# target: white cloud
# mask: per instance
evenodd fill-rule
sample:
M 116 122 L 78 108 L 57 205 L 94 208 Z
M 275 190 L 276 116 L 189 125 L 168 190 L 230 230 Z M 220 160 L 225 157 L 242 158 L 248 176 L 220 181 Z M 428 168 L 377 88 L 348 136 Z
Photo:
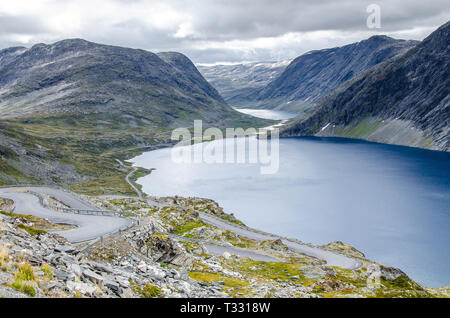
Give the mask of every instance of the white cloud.
M 158 51 L 169 50 L 180 51 L 187 54 L 196 62 L 213 63 L 219 60 L 234 62 L 241 60 L 262 60 L 291 58 L 310 50 L 346 44 L 366 38 L 377 33 L 403 38 L 422 39 L 437 27 L 450 19 L 450 8 L 445 0 L 436 0 L 425 3 L 421 0 L 379 0 L 382 10 L 382 30 L 368 30 L 365 24 L 367 15 L 366 6 L 374 1 L 366 0 L 310 0 L 252 0 L 122 0 L 16 0 L 0 2 L 0 48 L 17 45 L 29 46 L 41 42 L 49 43 L 68 38 L 83 38 L 91 41 Z

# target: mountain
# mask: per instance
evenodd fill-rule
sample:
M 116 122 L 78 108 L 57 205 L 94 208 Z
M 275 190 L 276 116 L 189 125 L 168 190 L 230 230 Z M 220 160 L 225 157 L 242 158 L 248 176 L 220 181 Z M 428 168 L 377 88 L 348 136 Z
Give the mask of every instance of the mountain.
M 379 142 L 421 147 L 448 151 L 450 147 L 450 22 L 447 22 L 418 45 L 402 55 L 389 60 L 357 77 L 339 88 L 329 96 L 321 100 L 315 111 L 304 119 L 296 119 L 280 132 L 282 136 L 298 136 L 307 135 L 355 137 Z
M 284 110 L 300 114 L 306 113 L 314 107 L 319 100 L 345 82 L 355 77 L 370 68 L 406 51 L 416 45 L 417 41 L 408 41 L 392 39 L 386 36 L 374 36 L 366 40 L 341 47 L 314 51 L 305 54 L 297 58 L 275 79 L 249 97 L 255 101 L 250 105 L 255 108 L 275 109 Z
M 270 122 L 242 114 L 232 109 L 198 71 L 192 62 L 182 54 L 172 52 L 155 54 L 147 51 L 98 44 L 79 39 L 70 39 L 51 44 L 37 44 L 30 48 L 17 47 L 0 50 L 0 184 L 8 184 L 37 182 L 41 184 L 68 184 L 80 193 L 90 191 L 132 193 L 132 189 L 121 180 L 126 170 L 117 163 L 116 159 L 124 160 L 146 149 L 153 149 L 170 144 L 171 131 L 177 127 L 192 127 L 195 119 L 203 119 L 204 126 L 229 127 L 267 126 Z
M 174 126 L 186 123 L 198 118 L 210 122 L 243 117 L 228 106 L 213 87 L 203 78 L 189 59 L 181 54 L 169 53 L 154 54 L 146 51 L 97 44 L 78 39 L 60 41 L 52 45 L 38 44 L 29 49 L 23 48 L 13 48 L 0 51 L 0 118 L 24 117 L 32 115 L 45 116 L 88 114 L 98 114 L 102 113 L 128 115 L 130 122 L 142 119 L 153 121 L 160 120 Z
M 292 60 L 278 62 L 268 62 L 248 63 L 229 65 L 217 64 L 219 65 L 197 65 L 198 69 L 203 75 L 219 92 L 224 98 L 226 102 L 233 106 L 244 107 L 251 101 L 249 98 L 252 94 L 267 85 L 281 74 Z

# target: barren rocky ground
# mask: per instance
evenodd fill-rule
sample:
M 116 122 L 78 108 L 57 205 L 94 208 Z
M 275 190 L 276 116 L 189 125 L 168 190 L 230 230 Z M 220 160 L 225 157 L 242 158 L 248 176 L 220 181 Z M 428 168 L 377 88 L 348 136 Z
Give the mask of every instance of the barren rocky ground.
M 342 242 L 334 242 L 320 248 L 345 255 L 362 263 L 362 267 L 352 270 L 328 265 L 323 261 L 292 250 L 279 239 L 261 241 L 249 239 L 227 230 L 210 225 L 202 221 L 200 214 L 206 214 L 244 228 L 243 224 L 231 215 L 225 214 L 215 202 L 207 199 L 174 197 L 145 199 L 109 197 L 83 197 L 101 209 L 135 211 L 138 225 L 130 229 L 105 238 L 82 250 L 86 243 L 72 244 L 62 237 L 51 232 L 61 230 L 60 226 L 38 218 L 15 214 L 13 202 L 5 200 L 1 201 L 0 228 L 0 297 L 253 297 L 448 297 L 448 289 L 427 289 L 414 282 L 400 270 L 384 266 L 365 258 L 363 253 Z

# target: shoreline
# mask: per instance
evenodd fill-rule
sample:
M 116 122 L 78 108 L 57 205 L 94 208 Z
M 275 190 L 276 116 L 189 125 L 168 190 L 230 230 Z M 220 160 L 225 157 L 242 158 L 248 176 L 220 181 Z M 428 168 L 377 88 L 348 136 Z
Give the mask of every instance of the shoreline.
M 311 137 L 288 137 L 291 138 L 298 138 L 302 139 L 304 138 L 308 139 L 310 138 L 319 140 L 324 139 L 328 139 L 332 140 L 337 139 L 341 139 L 341 140 L 353 143 L 355 142 L 360 143 L 358 142 L 364 143 L 381 145 L 391 147 L 397 147 L 406 148 L 410 150 L 417 151 L 430 151 L 430 150 L 427 149 L 422 149 L 415 147 L 404 146 L 392 145 L 380 143 L 373 142 L 364 140 L 348 138 L 336 137 L 319 137 L 313 136 Z M 424 283 L 424 286 L 435 286 L 446 287 L 445 283 L 440 284 L 438 285 L 436 284 L 428 285 Z M 270 233 L 270 229 L 269 231 L 265 232 L 273 236 L 277 236 L 282 237 L 282 235 L 277 235 L 273 233 Z M 260 231 L 257 226 L 256 228 L 253 228 L 253 230 Z M 402 268 L 402 266 L 398 264 L 394 265 L 401 268 Z M 207 195 L 205 196 L 201 196 L 205 198 L 209 198 Z M 313 243 L 314 244 L 310 244 L 314 246 L 320 246 Z M 447 153 L 442 151 L 438 151 L 440 153 Z M 431 150 L 432 152 L 437 152 L 435 151 Z M 129 160 L 133 160 L 135 158 L 133 158 Z M 220 200 L 217 202 L 220 204 Z M 168 147 L 163 147 L 166 148 L 170 148 Z M 229 211 L 232 212 L 234 211 Z

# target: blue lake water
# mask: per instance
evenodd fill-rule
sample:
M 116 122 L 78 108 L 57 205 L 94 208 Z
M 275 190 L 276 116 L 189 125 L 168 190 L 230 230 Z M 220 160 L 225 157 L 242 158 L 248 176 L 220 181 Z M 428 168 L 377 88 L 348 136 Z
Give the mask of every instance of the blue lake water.
M 132 160 L 136 165 L 157 170 L 138 181 L 146 193 L 159 196 L 172 195 L 207 197 L 216 200 L 228 213 L 233 213 L 251 227 L 317 244 L 323 244 L 338 240 L 349 243 L 365 253 L 367 257 L 385 264 L 401 268 L 414 279 L 426 286 L 438 287 L 450 284 L 450 153 L 439 152 L 336 138 L 289 138 L 280 140 L 280 161 L 278 173 L 271 175 L 261 175 L 259 164 L 176 164 L 171 159 L 171 149 L 165 149 L 148 152 Z

